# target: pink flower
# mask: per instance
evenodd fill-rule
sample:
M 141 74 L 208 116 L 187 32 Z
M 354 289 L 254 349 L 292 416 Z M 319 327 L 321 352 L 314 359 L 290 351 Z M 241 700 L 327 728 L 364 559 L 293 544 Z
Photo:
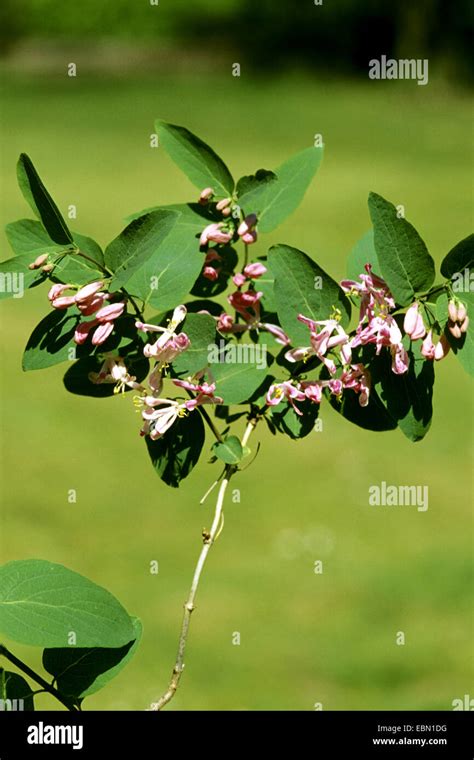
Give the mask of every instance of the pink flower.
M 304 393 L 306 398 L 310 400 L 315 403 L 320 403 L 322 396 L 322 387 L 321 383 L 314 381 L 305 381 L 300 384 L 300 388 Z
M 219 275 L 218 271 L 213 267 L 209 266 L 205 266 L 202 273 L 204 278 L 208 279 L 210 281 L 215 281 L 218 279 Z
M 56 283 L 53 284 L 48 292 L 48 300 L 52 301 L 60 297 L 63 292 L 71 288 L 71 286 L 66 284 Z
M 435 345 L 432 339 L 432 331 L 430 329 L 422 343 L 421 353 L 426 359 L 430 360 L 434 360 L 435 350 Z
M 284 381 L 284 382 L 271 385 L 266 395 L 266 403 L 270 406 L 276 406 L 285 398 L 291 405 L 296 413 L 301 417 L 303 413 L 295 406 L 295 401 L 303 401 L 306 399 L 306 395 L 290 381 Z
M 184 333 L 176 334 L 176 330 L 180 323 L 184 320 L 187 313 L 187 308 L 183 305 L 179 305 L 175 309 L 167 327 L 157 326 L 137 321 L 135 324 L 137 328 L 146 332 L 160 332 L 161 334 L 157 341 L 153 344 L 147 344 L 144 348 L 144 355 L 148 358 L 154 358 L 163 365 L 173 361 L 177 356 L 188 348 L 190 344 L 188 336 Z
M 249 245 L 255 243 L 257 239 L 257 234 L 256 230 L 251 230 L 251 231 L 244 233 L 241 237 L 242 241 L 246 244 Z
M 171 399 L 163 399 L 152 397 L 145 397 L 144 402 L 145 406 L 142 415 L 144 422 L 140 435 L 149 435 L 152 440 L 156 440 L 163 436 L 178 418 L 186 414 L 186 409 L 184 404 Z
M 205 265 L 211 264 L 212 262 L 217 261 L 222 261 L 222 256 L 217 252 L 215 248 L 209 248 L 205 256 Z
M 412 340 L 417 340 L 424 337 L 426 334 L 426 330 L 424 325 L 422 316 L 419 312 L 419 305 L 415 302 L 410 306 L 405 315 L 403 327 L 406 334 L 410 336 Z
M 206 404 L 219 404 L 223 403 L 223 398 L 215 395 L 216 386 L 215 383 L 199 382 L 192 382 L 183 380 L 173 379 L 173 383 L 177 386 L 198 394 L 195 398 L 185 402 L 185 406 L 187 410 L 191 410 L 199 406 Z M 195 376 L 199 379 L 205 374 L 202 372 Z
M 260 277 L 267 272 L 267 268 L 262 264 L 258 262 L 256 262 L 247 265 L 244 269 L 243 273 L 247 278 L 252 279 L 256 279 Z
M 402 343 L 391 347 L 392 359 L 392 371 L 396 374 L 402 374 L 408 371 L 409 365 L 409 359 L 408 354 Z
M 353 390 L 359 394 L 359 402 L 360 406 L 364 407 L 368 405 L 371 386 L 371 381 L 370 374 L 363 364 L 355 364 L 343 372 L 341 378 L 344 388 Z
M 260 312 L 260 304 L 259 302 L 264 292 L 248 291 L 244 292 L 237 291 L 228 296 L 228 300 L 235 310 L 249 322 L 259 318 Z M 253 314 L 248 310 L 253 309 Z
M 114 393 L 124 392 L 126 386 L 136 390 L 144 390 L 140 384 L 136 382 L 136 377 L 129 374 L 123 359 L 119 357 L 107 357 L 103 363 L 99 373 L 93 372 L 89 373 L 89 380 L 95 384 L 115 384 Z
M 245 274 L 240 273 L 236 273 L 232 278 L 233 281 L 236 286 L 240 288 L 241 286 L 245 284 L 247 278 L 246 278 Z
M 200 239 L 200 246 L 206 245 L 210 240 L 219 244 L 223 244 L 227 243 L 231 240 L 233 235 L 229 232 L 223 229 L 223 222 L 212 223 L 205 228 L 201 234 Z
M 93 321 L 85 322 L 81 323 L 76 327 L 74 335 L 74 340 L 76 344 L 81 345 L 87 340 L 90 330 L 98 324 L 97 320 L 91 320 Z
M 269 323 L 259 323 L 258 327 L 267 331 L 273 335 L 276 339 L 276 342 L 284 346 L 291 344 L 289 338 L 280 326 Z
M 257 214 L 253 213 L 246 216 L 245 218 L 240 224 L 237 231 L 239 236 L 242 236 L 250 232 L 255 226 L 257 222 Z
M 336 372 L 336 366 L 333 360 L 326 357 L 327 351 L 339 346 L 345 346 L 343 354 L 344 363 L 349 363 L 351 358 L 351 352 L 350 348 L 349 337 L 344 330 L 338 321 L 334 319 L 317 321 L 308 318 L 300 314 L 297 319 L 307 325 L 310 329 L 310 346 L 293 349 L 289 351 L 284 355 L 289 362 L 305 361 L 314 354 L 321 362 L 323 362 L 332 375 Z
M 371 265 L 366 263 L 365 268 L 367 274 L 360 274 L 361 283 L 349 280 L 343 280 L 340 284 L 343 290 L 350 295 L 357 295 L 361 298 L 360 307 L 359 322 L 362 323 L 366 319 L 369 321 L 375 316 L 379 314 L 386 314 L 395 308 L 395 302 L 385 281 L 373 274 Z
M 91 297 L 86 301 L 81 302 L 76 304 L 79 310 L 83 316 L 89 316 L 93 314 L 101 308 L 104 304 L 108 297 L 106 293 L 100 293 Z

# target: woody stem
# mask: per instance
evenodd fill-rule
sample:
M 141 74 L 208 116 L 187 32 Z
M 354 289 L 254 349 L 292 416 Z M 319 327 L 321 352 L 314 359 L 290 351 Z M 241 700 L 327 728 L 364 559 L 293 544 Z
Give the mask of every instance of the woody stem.
M 203 535 L 203 545 L 195 569 L 188 597 L 184 605 L 184 610 L 176 660 L 168 687 L 158 701 L 152 705 L 152 710 L 159 711 L 172 699 L 177 690 L 185 664 L 184 659 L 189 630 L 191 615 L 195 607 L 195 601 L 201 576 L 207 557 L 212 546 L 215 542 L 219 533 L 223 512 L 224 497 L 231 478 L 238 469 L 233 465 L 227 465 L 224 474 L 219 490 L 211 529 Z M 249 438 L 257 422 L 257 418 L 250 418 L 241 442 L 243 447 L 247 444 Z

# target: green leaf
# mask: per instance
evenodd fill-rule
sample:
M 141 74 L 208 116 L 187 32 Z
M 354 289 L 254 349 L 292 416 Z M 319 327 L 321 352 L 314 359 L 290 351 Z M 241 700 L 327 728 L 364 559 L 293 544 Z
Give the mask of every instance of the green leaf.
M 216 323 L 212 316 L 204 314 L 198 314 L 188 313 L 184 323 L 180 328 L 188 337 L 190 341 L 190 346 L 180 355 L 173 362 L 173 370 L 178 374 L 189 376 L 206 367 L 208 362 L 209 347 L 215 344 L 216 328 Z
M 274 275 L 268 261 L 264 260 L 262 263 L 266 266 L 267 272 L 258 278 L 256 286 L 257 290 L 263 292 L 262 301 L 266 313 L 272 312 L 276 312 L 276 306 L 274 296 Z M 266 318 L 264 321 L 269 321 Z
M 22 366 L 24 371 L 43 369 L 68 360 L 75 360 L 79 356 L 88 354 L 94 348 L 91 344 L 79 346 L 74 342 L 73 338 L 76 327 L 80 321 L 80 315 L 72 314 L 65 310 L 54 310 L 47 315 L 36 327 L 28 340 L 23 357 Z
M 17 164 L 17 174 L 19 186 L 25 199 L 44 226 L 51 239 L 58 244 L 69 244 L 73 242 L 72 236 L 59 210 L 43 184 L 31 160 L 26 154 L 22 153 Z
M 102 355 L 95 355 L 81 358 L 70 367 L 64 375 L 63 382 L 66 389 L 73 394 L 99 398 L 111 397 L 115 395 L 115 384 L 106 382 L 100 383 L 94 383 L 90 378 L 90 373 L 99 373 L 103 363 L 102 359 Z M 135 376 L 138 382 L 142 382 L 148 374 L 149 370 L 149 360 L 140 354 L 136 356 L 127 356 L 126 366 L 131 376 Z M 112 350 L 110 344 L 105 343 L 100 347 L 104 353 Z M 116 353 L 123 356 L 125 352 L 121 350 Z M 130 388 L 124 388 L 125 392 L 129 392 Z
M 463 367 L 468 374 L 474 375 L 474 291 L 468 291 L 456 293 L 456 298 L 466 306 L 469 317 L 469 324 L 467 332 L 459 339 L 454 338 L 447 328 L 445 334 L 450 344 L 453 351 Z
M 205 432 L 202 418 L 198 410 L 193 410 L 186 417 L 178 418 L 167 432 L 160 438 L 154 441 L 147 435 L 145 439 L 150 458 L 155 469 L 160 478 L 168 485 L 172 487 L 179 487 L 180 482 L 189 475 L 199 459 L 205 439 Z
M 141 268 L 156 256 L 179 217 L 178 213 L 171 211 L 158 210 L 132 221 L 106 248 L 104 257 L 106 265 L 114 274 L 110 286 L 111 290 L 117 289 L 126 285 L 133 275 L 138 272 Z M 172 251 L 168 257 L 172 259 Z
M 309 329 L 297 319 L 299 313 L 313 320 L 324 320 L 330 318 L 334 306 L 341 311 L 341 325 L 346 326 L 350 318 L 350 302 L 338 284 L 311 259 L 304 253 L 287 245 L 279 244 L 269 250 L 269 263 L 275 278 L 274 297 L 280 324 L 295 346 L 309 345 Z
M 132 617 L 133 639 L 123 646 L 116 648 L 87 648 L 69 647 L 52 649 L 48 648 L 44 650 L 42 660 L 44 669 L 55 678 L 57 687 L 61 693 L 71 698 L 82 699 L 98 691 L 119 674 L 135 654 L 142 636 L 142 625 L 140 619 Z
M 47 647 L 62 647 L 68 645 L 70 634 L 75 633 L 77 647 L 119 647 L 129 642 L 133 637 L 133 628 L 127 612 L 111 593 L 79 574 L 61 565 L 43 560 L 31 559 L 10 562 L 0 567 L 0 630 L 13 640 L 29 645 Z
M 303 412 L 302 416 L 298 415 L 290 404 L 282 404 L 271 409 L 271 421 L 279 431 L 287 435 L 292 439 L 297 439 L 305 437 L 312 431 L 319 414 L 319 405 L 313 402 L 307 400 L 302 402 L 294 402 L 298 409 Z
M 33 262 L 38 255 L 45 253 L 51 254 L 56 258 L 62 253 L 52 275 L 54 279 L 66 283 L 81 285 L 104 276 L 100 269 L 104 263 L 102 249 L 93 239 L 73 232 L 73 245 L 78 246 L 82 252 L 97 263 L 97 267 L 90 261 L 81 257 L 76 253 L 72 251 L 72 244 L 60 245 L 52 241 L 40 221 L 23 219 L 6 226 L 5 231 L 10 244 L 14 252 L 18 256 L 28 254 L 29 258 L 28 263 Z M 67 251 L 71 251 L 68 255 Z
M 2 711 L 20 710 L 29 711 L 34 711 L 34 694 L 31 688 L 25 679 L 17 673 L 5 670 L 0 667 L 0 699 L 2 702 Z M 19 705 L 15 700 L 22 700 Z
M 241 177 L 237 183 L 236 190 L 238 201 L 244 213 L 248 210 L 257 208 L 265 201 L 265 197 L 270 188 L 268 183 L 275 183 L 278 179 L 277 175 L 272 171 L 263 169 L 259 169 L 255 174 Z
M 248 344 L 248 357 L 244 352 L 247 344 L 238 344 L 232 341 L 222 351 L 215 347 L 218 354 L 218 359 L 210 363 L 212 376 L 216 383 L 216 395 L 223 398 L 225 404 L 238 404 L 249 400 L 250 398 L 265 380 L 267 366 L 258 366 L 256 361 L 250 359 L 251 353 L 256 348 L 252 344 Z M 210 359 L 215 359 L 211 354 Z
M 358 282 L 360 274 L 366 274 L 365 265 L 368 263 L 372 265 L 372 269 L 374 273 L 380 276 L 380 267 L 374 245 L 374 234 L 371 228 L 354 246 L 349 255 L 347 262 L 347 278 Z
M 444 258 L 441 264 L 441 274 L 448 279 L 459 273 L 463 274 L 465 269 L 471 269 L 474 265 L 474 233 L 467 237 L 455 245 Z
M 421 342 L 411 342 L 407 337 L 404 341 L 409 355 L 409 371 L 401 375 L 394 374 L 391 370 L 391 359 L 388 353 L 382 352 L 371 365 L 372 380 L 376 389 L 388 412 L 398 425 L 407 438 L 414 442 L 422 440 L 430 428 L 433 410 L 432 406 L 433 386 L 435 377 L 433 362 L 425 360 L 421 353 Z
M 12 297 L 15 298 L 22 298 L 26 289 L 36 286 L 46 279 L 46 275 L 39 269 L 30 270 L 29 265 L 32 261 L 31 254 L 26 253 L 15 257 L 0 263 L 0 300 Z
M 428 290 L 433 282 L 435 274 L 434 262 L 427 249 L 425 244 L 413 226 L 403 218 L 399 218 L 394 205 L 375 193 L 369 193 L 369 209 L 374 229 L 374 244 L 380 266 L 380 273 L 385 280 L 397 303 L 404 307 L 411 304 L 416 294 Z
M 26 219 L 22 219 L 6 225 L 5 231 L 9 244 L 16 255 L 20 255 L 25 253 L 29 253 L 31 262 L 39 255 L 45 253 L 57 253 L 66 250 L 70 247 L 70 243 L 64 244 L 60 244 L 56 243 L 51 239 L 41 223 L 36 220 Z
M 242 186 L 245 190 L 238 198 L 239 205 L 243 208 L 246 214 L 257 213 L 258 217 L 258 230 L 265 233 L 272 231 L 298 207 L 321 162 L 323 151 L 323 147 L 310 147 L 296 154 L 275 170 L 276 179 L 270 176 L 271 172 L 265 172 L 260 181 L 254 181 L 250 178 L 246 177 Z
M 165 211 L 179 212 L 177 220 L 169 234 L 155 252 L 127 283 L 127 291 L 162 312 L 173 308 L 187 297 L 202 269 L 204 258 L 199 245 L 199 236 L 206 223 L 192 204 L 170 207 L 164 207 Z
M 227 167 L 215 152 L 204 142 L 185 128 L 157 120 L 155 126 L 159 141 L 176 165 L 184 172 L 197 188 L 201 190 L 207 187 L 212 187 L 217 197 L 231 196 L 234 188 L 234 181 Z
M 244 455 L 241 443 L 238 437 L 230 434 L 223 442 L 216 442 L 212 448 L 214 454 L 225 463 L 231 465 L 237 465 L 242 459 Z
M 449 300 L 447 292 L 441 292 L 436 302 L 436 318 L 440 326 L 444 326 L 448 320 L 449 316 L 448 307 Z

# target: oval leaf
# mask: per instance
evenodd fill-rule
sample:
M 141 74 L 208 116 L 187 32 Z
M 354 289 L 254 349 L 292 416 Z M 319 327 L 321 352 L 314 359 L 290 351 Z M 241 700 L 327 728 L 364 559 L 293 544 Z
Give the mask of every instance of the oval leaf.
M 369 209 L 374 229 L 374 243 L 377 256 L 380 266 L 380 273 L 385 280 L 398 304 L 405 306 L 410 304 L 414 299 L 416 294 L 428 290 L 432 284 L 435 276 L 435 269 L 434 262 L 427 249 L 426 245 L 412 225 L 402 217 L 399 217 L 395 206 L 381 196 L 370 192 L 369 199 Z
M 234 188 L 234 181 L 226 165 L 213 149 L 184 127 L 171 124 L 161 120 L 156 120 L 155 127 L 159 141 L 175 164 L 184 172 L 197 188 L 201 190 L 211 186 L 218 197 L 231 196 Z
M 0 567 L 0 630 L 14 640 L 29 645 L 47 647 L 60 647 L 67 646 L 71 632 L 75 634 L 77 647 L 120 647 L 133 639 L 133 628 L 127 612 L 111 593 L 79 574 L 59 564 L 34 559 L 20 561 L 12 561 Z
M 350 318 L 350 302 L 338 284 L 311 259 L 305 253 L 287 245 L 279 244 L 269 250 L 269 263 L 275 279 L 274 288 L 274 298 L 281 325 L 295 346 L 309 345 L 309 329 L 296 318 L 301 314 L 315 320 L 327 320 L 335 307 L 341 311 L 341 325 L 347 325 Z
M 58 208 L 52 199 L 42 182 L 31 160 L 26 154 L 22 153 L 17 164 L 17 175 L 19 186 L 25 199 L 41 221 L 51 239 L 57 244 L 69 244 L 73 242 L 73 238 Z

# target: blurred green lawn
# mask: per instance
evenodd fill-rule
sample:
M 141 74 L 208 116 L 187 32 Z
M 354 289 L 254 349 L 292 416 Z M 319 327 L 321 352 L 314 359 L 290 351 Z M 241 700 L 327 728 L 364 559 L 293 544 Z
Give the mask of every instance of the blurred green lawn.
M 322 412 L 324 430 L 299 443 L 273 438 L 263 426 L 254 436 L 263 445 L 254 466 L 234 479 L 242 503 L 227 505 L 225 530 L 209 558 L 192 623 L 186 670 L 173 709 L 312 709 L 316 701 L 328 709 L 450 709 L 452 700 L 469 692 L 472 682 L 472 560 L 470 382 L 452 355 L 437 367 L 434 422 L 426 441 L 413 445 L 399 433 L 374 434 L 352 427 L 326 405 Z M 153 204 L 196 199 L 196 191 L 160 151 L 148 147 L 155 116 L 195 130 L 225 158 L 236 177 L 260 167 L 273 168 L 322 132 L 327 149 L 321 170 L 298 212 L 275 233 L 258 242 L 259 254 L 273 242 L 288 242 L 310 253 L 333 276 L 342 278 L 346 253 L 369 226 L 366 198 L 371 189 L 403 205 L 438 263 L 450 247 L 469 232 L 470 104 L 466 95 L 435 86 L 419 87 L 413 82 L 360 84 L 290 78 L 276 82 L 242 78 L 201 76 L 180 78 L 167 74 L 138 81 L 99 78 L 12 80 L 3 86 L 4 122 L 2 141 L 2 222 L 32 216 L 16 188 L 15 162 L 20 151 L 28 151 L 61 209 L 75 203 L 79 213 L 74 228 L 104 244 L 119 232 L 128 213 Z M 98 401 L 69 396 L 60 384 L 64 367 L 23 375 L 20 356 L 31 330 L 48 309 L 43 288 L 2 305 L 2 560 L 37 557 L 60 562 L 109 588 L 144 624 L 144 640 L 134 660 L 116 680 L 86 702 L 86 709 L 143 709 L 161 694 L 173 665 L 182 608 L 199 548 L 201 528 L 210 524 L 212 501 L 201 507 L 198 502 L 215 475 L 217 465 L 202 464 L 178 491 L 170 490 L 155 477 L 137 432 L 139 423 L 129 396 Z M 368 487 L 383 480 L 397 484 L 429 484 L 430 503 L 425 514 L 411 507 L 369 508 Z M 11 643 L 18 655 L 39 666 L 41 652 Z M 149 575 L 149 562 L 159 560 L 159 575 Z M 77 504 L 68 504 L 67 491 L 77 489 Z M 405 632 L 406 646 L 395 645 L 398 631 Z M 317 559 L 323 560 L 323 575 L 312 572 Z M 39 697 L 37 705 L 54 707 L 50 699 Z M 241 646 L 231 644 L 235 631 L 241 634 Z M 2 236 L 3 259 L 10 256 Z

